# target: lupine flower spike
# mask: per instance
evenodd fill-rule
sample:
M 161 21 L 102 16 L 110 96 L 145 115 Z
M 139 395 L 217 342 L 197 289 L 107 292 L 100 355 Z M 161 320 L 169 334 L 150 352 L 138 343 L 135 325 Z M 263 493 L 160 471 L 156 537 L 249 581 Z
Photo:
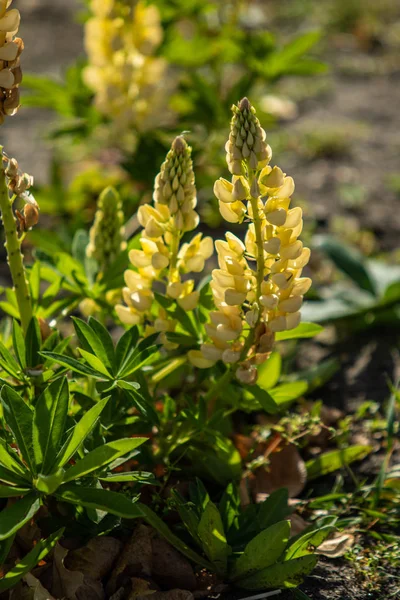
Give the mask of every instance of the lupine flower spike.
M 18 31 L 20 23 L 20 12 L 16 9 L 7 10 L 13 0 L 0 0 L 0 124 L 4 122 L 6 116 L 13 116 L 18 110 L 20 103 L 19 86 L 22 80 L 22 73 L 20 65 L 20 56 L 23 50 L 24 46 L 22 39 L 15 37 Z
M 99 264 L 100 272 L 104 272 L 105 269 L 110 266 L 120 252 L 126 248 L 126 244 L 123 239 L 124 235 L 124 215 L 122 209 L 122 203 L 117 193 L 113 188 L 109 187 L 103 191 L 99 198 L 94 223 L 90 231 L 90 242 L 86 251 L 88 257 L 95 258 Z
M 146 131 L 155 127 L 167 125 L 174 121 L 174 114 L 168 109 L 167 100 L 175 85 L 175 80 L 169 71 L 167 62 L 162 58 L 154 55 L 162 40 L 163 34 L 158 8 L 142 0 L 127 2 L 123 0 L 91 0 L 90 5 L 92 16 L 87 22 L 85 29 L 85 42 L 89 63 L 84 72 L 85 82 L 95 93 L 95 102 L 99 111 L 111 120 L 113 138 L 124 145 L 133 143 L 129 132 L 133 129 L 137 131 Z
M 255 111 L 246 97 L 233 110 L 230 135 L 226 147 L 228 168 L 232 175 L 231 182 L 221 178 L 215 182 L 214 192 L 219 201 L 220 212 L 227 221 L 234 223 L 249 222 L 244 243 L 230 232 L 215 244 L 218 256 L 219 268 L 213 271 L 211 286 L 216 310 L 210 314 L 211 322 L 205 326 L 210 341 L 203 344 L 200 351 L 192 351 L 190 357 L 193 363 L 200 367 L 210 366 L 220 359 L 227 364 L 236 364 L 236 375 L 239 380 L 248 384 L 255 383 L 257 378 L 256 366 L 268 358 L 272 350 L 276 332 L 293 329 L 299 324 L 303 296 L 311 286 L 311 279 L 301 277 L 303 267 L 309 262 L 310 252 L 298 238 L 303 226 L 301 207 L 290 208 L 290 198 L 294 191 L 294 181 L 278 167 L 269 165 L 272 155 L 271 149 L 267 143 L 265 131 L 261 127 Z
M 194 290 L 194 280 L 185 278 L 190 273 L 200 273 L 204 268 L 205 262 L 213 253 L 212 239 L 197 233 L 190 242 L 181 245 L 182 236 L 197 227 L 199 219 L 195 209 L 197 203 L 195 181 L 190 148 L 183 137 L 179 136 L 174 141 L 159 174 L 156 178 L 152 205 L 144 205 L 139 208 L 138 219 L 144 229 L 140 241 L 142 250 L 131 250 L 129 255 L 130 261 L 135 269 L 125 271 L 126 286 L 122 292 L 127 306 L 117 305 L 116 312 L 123 323 L 131 325 L 141 323 L 145 324 L 145 334 L 160 332 L 162 341 L 167 349 L 175 349 L 175 345 L 167 341 L 165 333 L 174 331 L 177 325 L 177 321 L 168 317 L 167 313 L 162 307 L 155 303 L 153 289 L 157 282 L 164 284 L 167 297 L 176 302 L 180 308 L 190 311 L 196 308 L 199 298 L 199 292 Z

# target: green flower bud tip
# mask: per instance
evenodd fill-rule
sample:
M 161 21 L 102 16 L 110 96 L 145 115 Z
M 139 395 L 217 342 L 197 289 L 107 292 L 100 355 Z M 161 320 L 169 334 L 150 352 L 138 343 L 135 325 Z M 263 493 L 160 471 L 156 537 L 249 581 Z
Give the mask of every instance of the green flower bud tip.
M 120 251 L 124 249 L 126 245 L 123 240 L 124 230 L 123 226 L 124 218 L 121 201 L 119 196 L 115 189 L 108 187 L 102 193 L 99 198 L 94 223 L 90 231 L 90 242 L 87 248 L 87 256 L 97 260 L 102 270 L 111 264 Z

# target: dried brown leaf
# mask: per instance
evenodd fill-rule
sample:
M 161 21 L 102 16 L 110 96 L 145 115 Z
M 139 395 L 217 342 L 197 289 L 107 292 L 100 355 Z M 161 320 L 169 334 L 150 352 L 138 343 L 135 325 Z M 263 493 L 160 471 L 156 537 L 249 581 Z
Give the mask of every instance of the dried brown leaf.
M 91 539 L 85 546 L 69 552 L 64 561 L 65 567 L 72 571 L 78 571 L 94 580 L 100 580 L 108 574 L 121 551 L 122 547 L 122 542 L 112 537 L 105 536 Z
M 328 539 L 321 544 L 316 551 L 317 553 L 325 556 L 331 558 L 337 558 L 342 556 L 354 545 L 355 537 L 353 534 L 347 533 L 341 534 L 338 532 L 336 532 Z
M 263 501 L 267 495 L 281 488 L 287 488 L 291 498 L 298 496 L 304 488 L 307 478 L 307 473 L 305 464 L 299 453 L 297 446 L 290 444 L 285 446 L 280 450 L 269 455 L 270 462 L 268 467 L 261 467 L 257 469 L 250 483 L 254 497 L 257 502 Z

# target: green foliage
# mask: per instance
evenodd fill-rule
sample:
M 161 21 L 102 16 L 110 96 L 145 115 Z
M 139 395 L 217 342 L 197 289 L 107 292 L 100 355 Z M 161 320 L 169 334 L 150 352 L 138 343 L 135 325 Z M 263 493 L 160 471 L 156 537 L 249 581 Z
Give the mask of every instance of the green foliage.
M 315 247 L 328 257 L 339 271 L 345 276 L 347 280 L 337 282 L 322 290 L 316 299 L 305 303 L 303 310 L 304 318 L 310 318 L 322 324 L 332 322 L 338 327 L 347 331 L 356 331 L 382 325 L 399 325 L 399 317 L 396 307 L 400 299 L 400 268 L 395 265 L 388 265 L 384 262 L 365 258 L 356 250 L 328 236 L 318 236 L 315 241 Z
M 97 401 L 71 428 L 68 422 L 68 411 L 70 407 L 69 383 L 65 376 L 54 380 L 29 406 L 22 396 L 5 383 L 1 389 L 1 400 L 5 427 L 1 432 L 2 440 L 0 444 L 0 479 L 5 485 L 0 487 L 2 497 L 22 496 L 22 498 L 0 512 L 0 540 L 5 540 L 15 534 L 23 525 L 34 517 L 46 497 L 55 493 L 66 501 L 74 502 L 75 495 L 82 496 L 81 505 L 101 510 L 113 501 L 113 493 L 104 489 L 97 489 L 100 477 L 105 478 L 115 463 L 121 464 L 148 439 L 139 437 L 115 440 L 105 443 L 101 441 L 97 447 L 85 446 L 95 427 L 101 433 L 101 416 L 110 397 Z M 86 502 L 84 498 L 85 482 L 89 493 L 94 491 L 94 500 Z M 122 504 L 124 496 L 117 495 Z M 126 497 L 126 503 L 131 505 L 132 501 Z
M 214 571 L 226 580 L 234 582 L 240 588 L 251 590 L 297 586 L 313 568 L 318 558 L 308 550 L 311 546 L 318 547 L 332 530 L 332 526 L 319 528 L 317 525 L 311 530 L 297 536 L 290 541 L 290 521 L 285 519 L 289 513 L 287 493 L 282 490 L 272 493 L 266 501 L 258 505 L 250 505 L 245 512 L 241 511 L 237 487 L 231 484 L 226 490 L 218 507 L 212 502 L 202 483 L 198 482 L 191 487 L 190 500 L 186 501 L 178 492 L 173 491 L 173 504 L 179 514 L 184 528 L 194 543 L 207 557 Z

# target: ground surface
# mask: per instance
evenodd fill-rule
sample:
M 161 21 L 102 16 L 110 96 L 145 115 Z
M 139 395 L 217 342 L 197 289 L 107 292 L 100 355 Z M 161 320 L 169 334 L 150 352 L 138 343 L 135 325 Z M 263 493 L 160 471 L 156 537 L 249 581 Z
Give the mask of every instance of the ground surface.
M 379 62 L 379 52 L 385 57 L 382 47 L 367 56 L 356 48 L 344 45 L 328 58 L 333 66 L 326 92 L 298 102 L 299 117 L 283 126 L 288 138 L 295 138 L 294 148 L 283 151 L 282 167 L 295 178 L 298 196 L 306 201 L 316 215 L 321 228 L 325 228 L 332 215 L 344 217 L 341 233 L 345 236 L 362 228 L 374 233 L 378 250 L 392 250 L 397 249 L 400 231 L 400 199 L 390 182 L 393 175 L 399 174 L 400 128 L 399 94 L 400 78 L 400 61 L 391 63 L 387 69 L 373 69 Z M 48 74 L 60 77 L 65 67 L 83 53 L 82 30 L 73 17 L 78 1 L 52 0 L 13 0 L 23 15 L 21 34 L 25 41 L 24 70 L 31 73 Z M 387 375 L 394 381 L 400 373 L 399 354 L 393 349 L 396 335 L 393 331 L 383 331 L 377 336 L 366 335 L 336 349 L 342 362 L 342 369 L 320 393 L 326 402 L 338 406 L 347 412 L 366 399 L 381 402 L 387 397 L 385 381 Z M 48 179 L 50 151 L 41 138 L 49 123 L 49 116 L 38 110 L 22 109 L 17 119 L 9 120 L 2 130 L 2 142 L 10 155 L 16 154 L 23 169 L 34 174 L 42 183 Z M 368 600 L 390 597 L 390 590 L 382 596 L 360 586 L 350 565 L 340 560 L 329 562 L 324 560 L 302 588 L 312 600 Z M 326 142 L 323 151 L 314 155 L 302 147 L 302 136 L 322 125 L 340 132 L 339 141 L 331 152 Z M 305 349 L 304 363 L 311 363 L 330 353 L 333 348 L 309 344 Z M 284 593 L 277 598 L 288 600 L 292 594 Z M 351 191 L 357 200 L 352 201 Z

